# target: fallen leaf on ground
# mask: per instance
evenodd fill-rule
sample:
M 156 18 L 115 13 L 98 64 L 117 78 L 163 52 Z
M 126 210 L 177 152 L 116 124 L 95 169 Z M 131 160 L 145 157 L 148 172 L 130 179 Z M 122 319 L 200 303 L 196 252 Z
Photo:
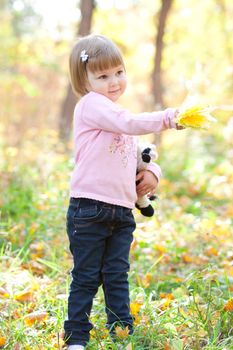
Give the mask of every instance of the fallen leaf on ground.
M 27 327 L 29 327 L 33 325 L 38 322 L 42 322 L 46 321 L 48 317 L 48 313 L 46 312 L 34 312 L 30 314 L 29 314 L 24 317 L 24 322 Z
M 9 297 L 9 293 L 3 288 L 0 288 L 0 298 L 8 298 Z
M 128 326 L 123 329 L 121 327 L 117 326 L 115 329 L 115 333 L 119 338 L 124 339 L 129 335 L 129 330 Z
M 224 310 L 227 311 L 233 312 L 233 298 L 232 298 L 228 300 L 224 307 Z
M 6 338 L 2 336 L 0 336 L 0 347 L 1 347 L 5 346 L 6 342 Z
M 133 317 L 137 316 L 142 306 L 142 303 L 140 303 L 136 301 L 137 302 L 132 302 L 130 305 L 130 309 L 132 316 L 135 316 Z
M 21 302 L 25 302 L 32 301 L 34 300 L 34 296 L 32 291 L 30 290 L 26 290 L 24 291 L 23 291 L 14 295 L 14 299 Z

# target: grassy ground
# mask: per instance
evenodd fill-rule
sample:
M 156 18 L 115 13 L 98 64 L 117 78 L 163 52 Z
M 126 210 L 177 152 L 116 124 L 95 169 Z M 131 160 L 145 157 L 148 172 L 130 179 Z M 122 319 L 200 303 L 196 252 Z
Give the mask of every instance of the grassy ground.
M 129 338 L 126 330 L 117 329 L 117 343 L 112 343 L 105 328 L 105 317 L 103 295 L 101 289 L 95 300 L 91 318 L 95 326 L 92 332 L 91 339 L 88 349 L 120 349 L 134 350 L 227 349 L 233 349 L 233 293 L 232 198 L 233 192 L 232 139 L 224 136 L 224 129 L 219 128 L 213 135 L 201 132 L 183 131 L 178 135 L 169 130 L 164 138 L 160 161 L 164 174 L 159 191 L 159 199 L 155 202 L 156 214 L 152 220 L 145 219 L 135 212 L 136 219 L 138 223 L 131 251 L 131 271 L 129 276 L 131 289 L 131 310 L 135 320 L 135 334 Z M 70 279 L 69 273 L 72 263 L 65 231 L 65 215 L 68 202 L 69 171 L 73 168 L 69 157 L 57 143 L 56 135 L 47 135 L 35 145 L 33 141 L 26 144 L 20 152 L 15 148 L 4 145 L 2 153 L 0 197 L 1 213 L 0 242 L 0 348 L 11 350 L 22 350 L 63 349 L 62 331 L 63 323 L 66 313 L 66 302 Z

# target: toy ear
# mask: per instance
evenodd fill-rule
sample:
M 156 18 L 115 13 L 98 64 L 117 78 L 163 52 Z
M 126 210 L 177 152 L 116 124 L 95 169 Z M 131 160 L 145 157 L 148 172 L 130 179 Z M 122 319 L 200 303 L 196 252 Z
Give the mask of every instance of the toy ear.
M 143 162 L 148 163 L 151 161 L 151 156 L 149 154 L 143 153 L 142 154 L 142 158 Z
M 152 148 L 148 147 L 146 148 L 141 152 L 144 154 L 150 154 L 151 150 L 151 149 Z

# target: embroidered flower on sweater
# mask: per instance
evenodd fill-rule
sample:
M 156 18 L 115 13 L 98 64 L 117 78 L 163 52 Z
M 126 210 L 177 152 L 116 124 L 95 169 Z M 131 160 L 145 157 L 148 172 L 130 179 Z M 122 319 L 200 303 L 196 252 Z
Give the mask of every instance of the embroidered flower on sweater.
M 128 164 L 130 156 L 133 156 L 134 159 L 138 158 L 137 157 L 137 152 L 136 143 L 133 136 L 125 135 L 115 134 L 113 141 L 109 148 L 110 153 L 114 154 L 118 152 L 121 157 L 121 160 L 124 167 L 126 167 Z

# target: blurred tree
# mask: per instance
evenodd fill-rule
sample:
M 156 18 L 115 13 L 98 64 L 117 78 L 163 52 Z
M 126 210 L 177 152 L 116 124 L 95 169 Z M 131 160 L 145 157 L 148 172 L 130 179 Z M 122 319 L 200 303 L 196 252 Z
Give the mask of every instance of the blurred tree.
M 37 13 L 36 13 L 30 0 L 1 0 L 0 9 L 10 14 L 11 24 L 13 35 L 18 38 L 22 37 L 22 35 L 27 34 L 31 34 L 36 31 L 42 20 L 41 16 Z
M 71 84 L 69 83 L 67 90 L 66 96 L 63 102 L 60 115 L 59 130 L 60 137 L 64 140 L 66 140 L 69 138 L 71 127 L 74 108 L 77 101 L 77 99 L 72 90 Z M 82 0 L 80 4 L 81 20 L 79 25 L 78 36 L 84 36 L 90 34 L 91 25 L 92 21 L 93 11 L 95 7 L 95 0 Z
M 163 39 L 165 30 L 166 22 L 173 0 L 162 0 L 161 2 L 161 6 L 159 14 L 158 23 L 157 33 L 155 43 L 156 50 L 155 51 L 154 68 L 152 74 L 152 94 L 154 97 L 154 102 L 157 108 L 160 109 L 164 107 L 163 95 L 162 72 L 161 64 L 162 62 L 162 54 L 164 43 Z
M 166 25 L 166 21 L 170 10 L 172 5 L 173 0 L 161 0 L 161 6 L 158 19 L 158 25 L 156 38 L 155 43 L 155 51 L 154 68 L 152 74 L 152 95 L 154 98 L 154 103 L 157 109 L 163 109 L 164 107 L 163 91 L 162 74 L 162 70 L 161 66 L 162 62 L 162 57 L 164 42 L 164 34 Z M 154 143 L 158 145 L 161 143 L 161 134 L 154 134 Z

